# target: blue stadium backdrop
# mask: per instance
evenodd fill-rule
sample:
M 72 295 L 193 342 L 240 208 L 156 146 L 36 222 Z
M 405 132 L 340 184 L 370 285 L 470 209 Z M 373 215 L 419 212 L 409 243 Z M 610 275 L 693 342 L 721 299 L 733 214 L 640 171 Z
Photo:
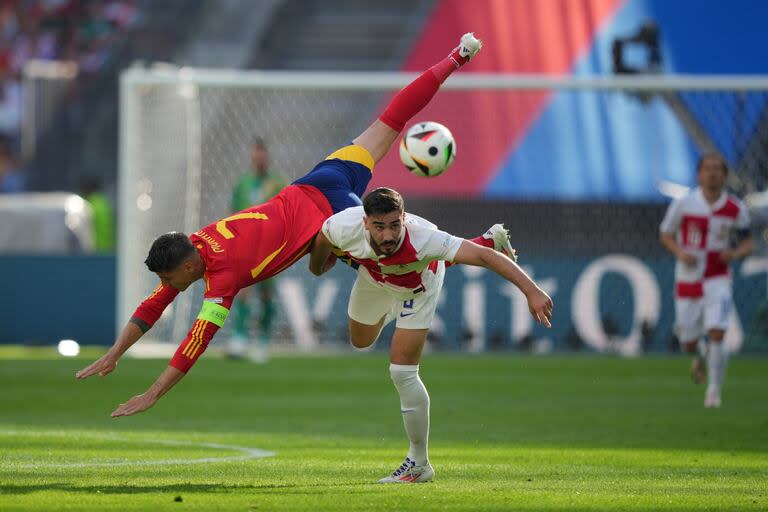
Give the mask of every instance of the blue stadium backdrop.
M 641 259 L 632 254 L 612 253 L 586 257 L 565 258 L 546 255 L 523 258 L 521 264 L 553 298 L 555 305 L 553 329 L 536 325 L 530 316 L 524 296 L 510 283 L 485 269 L 457 266 L 447 269 L 444 291 L 438 307 L 433 347 L 445 350 L 513 350 L 540 352 L 555 350 L 577 350 L 615 352 L 630 356 L 646 351 L 660 352 L 678 349 L 672 336 L 673 308 L 671 293 L 673 272 L 669 258 Z M 308 348 L 325 343 L 346 343 L 347 301 L 356 273 L 343 265 L 337 265 L 325 279 L 307 279 L 303 261 L 279 278 L 278 292 L 282 309 L 283 325 L 291 331 L 291 336 Z M 735 268 L 735 310 L 725 340 L 732 351 L 764 351 L 762 344 L 743 336 L 749 330 L 759 304 L 753 297 L 765 297 L 768 286 L 768 269 L 760 259 L 750 259 Z M 387 348 L 390 331 L 384 331 L 379 348 Z M 310 326 L 320 324 L 322 329 L 314 332 Z

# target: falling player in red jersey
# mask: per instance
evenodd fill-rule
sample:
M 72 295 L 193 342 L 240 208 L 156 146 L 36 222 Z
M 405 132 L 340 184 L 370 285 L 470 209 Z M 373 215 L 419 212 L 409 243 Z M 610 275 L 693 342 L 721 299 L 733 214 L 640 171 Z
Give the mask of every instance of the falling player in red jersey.
M 306 175 L 297 180 L 268 202 L 242 211 L 205 227 L 190 236 L 179 233 L 168 233 L 155 240 L 145 261 L 150 271 L 157 273 L 161 283 L 137 309 L 108 352 L 102 357 L 76 374 L 79 380 L 97 374 L 105 376 L 114 370 L 120 357 L 152 326 L 180 291 L 184 291 L 197 280 L 204 279 L 206 284 L 202 308 L 196 320 L 167 367 L 147 391 L 128 400 L 112 413 L 113 417 L 131 415 L 148 409 L 183 377 L 205 350 L 215 333 L 224 323 L 235 295 L 240 289 L 276 275 L 308 253 L 314 237 L 328 217 L 349 207 L 362 205 L 360 198 L 370 181 L 374 165 L 384 157 L 409 119 L 426 106 L 448 76 L 471 59 L 481 48 L 481 43 L 472 33 L 462 36 L 459 46 L 448 56 L 423 73 L 394 97 L 381 116 L 349 145 L 333 153 Z

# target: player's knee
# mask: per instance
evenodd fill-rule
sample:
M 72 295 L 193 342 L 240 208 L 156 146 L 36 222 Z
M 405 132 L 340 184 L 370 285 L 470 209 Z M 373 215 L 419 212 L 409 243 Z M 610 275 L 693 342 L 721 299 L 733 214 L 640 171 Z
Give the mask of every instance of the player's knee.
M 394 363 L 390 365 L 390 375 L 393 382 L 401 396 L 401 402 L 407 402 L 412 406 L 421 404 L 429 406 L 430 400 L 429 395 L 424 385 L 419 376 L 419 365 L 402 365 Z
M 349 328 L 350 338 L 350 342 L 352 346 L 358 349 L 365 349 L 370 347 L 379 338 L 385 322 L 385 318 L 381 319 L 378 324 L 372 325 L 362 324 L 355 321 L 350 318 Z
M 418 374 L 418 370 L 409 366 L 402 365 L 391 363 L 389 369 L 391 378 L 395 384 L 404 383 L 410 380 L 414 380 Z
M 725 334 L 724 330 L 718 329 L 711 329 L 708 333 L 708 339 L 713 342 L 719 342 L 723 341 Z
M 350 342 L 354 348 L 359 349 L 365 349 L 371 346 L 376 340 L 378 336 L 367 336 L 360 334 L 350 334 Z
M 695 341 L 691 341 L 682 343 L 682 348 L 684 352 L 689 353 L 693 353 L 697 352 L 698 348 L 698 340 L 693 340 Z

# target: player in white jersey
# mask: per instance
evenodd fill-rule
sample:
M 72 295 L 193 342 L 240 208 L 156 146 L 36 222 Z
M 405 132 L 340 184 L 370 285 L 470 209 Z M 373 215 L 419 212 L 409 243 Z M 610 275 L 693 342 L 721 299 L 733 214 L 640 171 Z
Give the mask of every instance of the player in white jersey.
M 722 344 L 732 307 L 732 281 L 728 263 L 751 254 L 752 246 L 749 236 L 749 217 L 745 204 L 725 190 L 728 167 L 722 156 L 709 152 L 701 157 L 697 166 L 698 187 L 671 203 L 660 226 L 660 238 L 663 245 L 677 258 L 675 270 L 675 295 L 676 333 L 685 351 L 697 354 L 692 363 L 691 370 L 694 381 L 700 384 L 705 379 L 705 368 L 708 366 L 708 385 L 705 394 L 705 407 L 719 407 L 721 403 L 721 389 L 727 355 Z M 731 248 L 731 235 L 735 231 L 741 239 L 736 248 Z M 708 345 L 701 339 L 706 333 Z
M 396 320 L 396 327 L 390 349 L 390 374 L 399 394 L 405 429 L 410 442 L 410 449 L 402 465 L 379 483 L 418 483 L 432 480 L 434 472 L 427 455 L 429 428 L 429 395 L 418 374 L 420 356 L 434 316 L 447 262 L 467 264 L 489 268 L 517 286 L 526 296 L 530 312 L 536 321 L 550 327 L 553 304 L 551 299 L 510 257 L 515 257 L 506 232 L 500 224 L 493 226 L 486 234 L 471 241 L 456 237 L 440 230 L 432 223 L 414 215 L 405 213 L 403 200 L 399 193 L 389 188 L 379 188 L 367 194 L 361 207 L 349 208 L 328 218 L 316 237 L 310 262 L 310 270 L 318 276 L 334 266 L 337 255 L 351 259 L 358 267 L 358 276 L 351 292 L 348 309 L 351 344 L 359 349 L 371 346 L 389 321 Z

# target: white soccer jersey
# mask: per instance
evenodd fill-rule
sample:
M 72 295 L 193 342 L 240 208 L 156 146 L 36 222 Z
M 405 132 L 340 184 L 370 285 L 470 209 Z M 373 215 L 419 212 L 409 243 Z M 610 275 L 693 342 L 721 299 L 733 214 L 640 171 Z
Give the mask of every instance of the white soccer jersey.
M 730 232 L 734 229 L 748 229 L 750 223 L 746 206 L 737 198 L 725 192 L 721 196 L 714 204 L 710 205 L 704 197 L 701 189 L 697 187 L 681 198 L 675 199 L 670 205 L 660 226 L 660 232 L 676 234 L 676 240 L 683 250 L 697 257 L 697 264 L 689 266 L 678 260 L 675 267 L 676 297 L 701 297 L 703 293 L 703 279 L 729 276 L 729 266 L 721 260 L 719 254 L 729 247 Z
M 377 256 L 370 245 L 370 236 L 363 224 L 365 214 L 362 206 L 347 209 L 332 216 L 325 221 L 322 231 L 329 242 L 355 261 L 360 264 L 359 274 L 405 300 L 417 293 L 428 290 L 434 279 L 438 260 L 452 261 L 463 240 L 440 230 L 432 223 L 418 216 L 406 213 L 404 224 L 396 251 L 390 256 Z

